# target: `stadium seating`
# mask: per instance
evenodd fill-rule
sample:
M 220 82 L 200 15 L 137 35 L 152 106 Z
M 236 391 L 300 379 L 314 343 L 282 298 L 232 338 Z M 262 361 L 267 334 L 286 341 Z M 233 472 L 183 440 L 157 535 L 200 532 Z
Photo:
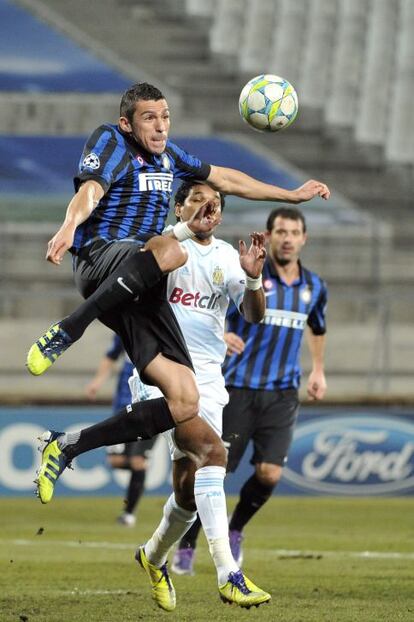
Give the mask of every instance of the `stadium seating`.
M 110 67 L 103 63 L 87 50 L 83 49 L 27 11 L 7 0 L 0 0 L 0 20 L 1 26 L 0 49 L 1 62 L 0 69 L 0 91 L 50 92 L 103 93 L 113 92 L 117 94 L 128 86 L 129 81 Z

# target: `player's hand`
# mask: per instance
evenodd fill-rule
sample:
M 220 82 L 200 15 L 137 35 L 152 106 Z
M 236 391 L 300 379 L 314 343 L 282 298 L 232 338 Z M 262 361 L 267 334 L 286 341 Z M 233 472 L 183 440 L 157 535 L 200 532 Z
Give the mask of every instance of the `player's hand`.
M 313 400 L 320 400 L 324 398 L 326 392 L 327 386 L 325 376 L 323 372 L 318 372 L 312 371 L 309 376 L 307 386 L 307 391 L 308 399 Z
M 244 341 L 235 333 L 231 332 L 225 332 L 224 335 L 224 340 L 226 344 L 227 348 L 227 355 L 240 354 L 244 351 L 245 345 Z
M 200 207 L 191 217 L 187 222 L 188 227 L 196 234 L 199 233 L 208 233 L 212 231 L 220 224 L 222 219 L 219 207 L 214 201 L 208 201 Z
M 308 201 L 317 196 L 319 196 L 325 200 L 329 199 L 330 195 L 330 191 L 327 185 L 321 182 L 314 180 L 309 180 L 297 189 L 293 191 L 294 197 L 294 202 L 299 203 Z
M 72 247 L 73 243 L 74 235 L 74 230 L 62 227 L 48 243 L 47 251 L 46 256 L 46 260 L 56 265 L 60 265 L 62 261 L 64 255 L 67 250 Z
M 265 240 L 266 240 L 264 233 L 254 232 L 250 234 L 251 244 L 249 249 L 243 240 L 239 240 L 239 258 L 241 267 L 250 278 L 258 278 L 262 273 L 264 263 L 266 256 Z
M 90 401 L 95 401 L 98 392 L 99 386 L 96 382 L 92 381 L 85 387 L 85 393 L 87 397 Z

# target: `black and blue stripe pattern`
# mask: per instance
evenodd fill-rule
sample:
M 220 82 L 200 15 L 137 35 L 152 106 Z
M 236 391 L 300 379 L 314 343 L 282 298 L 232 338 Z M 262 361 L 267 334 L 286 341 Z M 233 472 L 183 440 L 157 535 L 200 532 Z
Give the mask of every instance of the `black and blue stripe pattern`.
M 105 124 L 95 130 L 86 143 L 79 164 L 78 173 L 74 179 L 76 191 L 83 181 L 95 180 L 103 187 L 105 194 L 89 218 L 76 229 L 73 247 L 74 252 L 97 239 L 107 240 L 136 239 L 144 242 L 162 232 L 169 210 L 169 202 L 172 191 L 173 178 L 206 180 L 210 172 L 210 167 L 168 140 L 165 152 L 160 155 L 151 155 L 114 125 Z
M 325 315 L 327 300 L 327 291 L 326 284 L 319 276 L 300 265 L 300 278 L 289 286 L 283 282 L 276 273 L 269 257 L 264 264 L 263 281 L 266 298 L 266 312 L 262 324 L 248 324 L 234 307 L 230 308 L 227 318 L 227 330 L 238 334 L 246 344 L 243 354 L 227 357 L 223 365 L 223 369 L 226 385 L 234 387 L 267 390 L 299 388 L 301 374 L 300 363 L 300 350 L 304 330 L 307 324 L 313 333 L 323 335 L 326 331 Z

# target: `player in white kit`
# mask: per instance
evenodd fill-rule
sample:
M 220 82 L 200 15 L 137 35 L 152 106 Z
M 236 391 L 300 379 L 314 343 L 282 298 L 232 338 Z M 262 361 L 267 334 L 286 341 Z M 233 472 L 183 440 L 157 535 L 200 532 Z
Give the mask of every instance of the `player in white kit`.
M 193 362 L 200 394 L 200 414 L 221 437 L 222 427 L 222 410 L 228 400 L 221 369 L 226 350 L 224 339 L 225 318 L 229 302 L 233 301 L 248 322 L 260 322 L 264 315 L 265 300 L 261 282 L 261 274 L 265 257 L 264 234 L 252 233 L 250 249 L 241 241 L 238 252 L 229 244 L 212 236 L 215 228 L 183 243 L 189 256 L 186 264 L 168 276 L 167 296 L 183 333 Z M 209 549 L 217 570 L 220 598 L 226 602 L 234 602 L 243 607 L 257 606 L 270 600 L 270 595 L 257 587 L 245 577 L 231 555 L 228 537 L 227 509 L 223 486 L 225 467 L 213 466 L 198 469 L 190 454 L 182 452 L 175 441 L 174 429 L 166 433 L 173 462 L 173 493 L 165 504 L 163 518 L 151 538 L 137 552 L 137 559 L 147 572 L 151 581 L 154 600 L 164 609 L 171 610 L 175 608 L 175 592 L 166 568 L 167 556 L 172 546 L 190 528 L 198 513 L 209 544 Z M 175 195 L 175 208 L 177 219 L 188 221 L 206 204 L 213 205 L 218 218 L 225 203 L 221 195 L 202 182 L 189 182 L 182 185 Z M 157 388 L 142 384 L 137 374 L 129 381 L 134 402 L 162 395 Z

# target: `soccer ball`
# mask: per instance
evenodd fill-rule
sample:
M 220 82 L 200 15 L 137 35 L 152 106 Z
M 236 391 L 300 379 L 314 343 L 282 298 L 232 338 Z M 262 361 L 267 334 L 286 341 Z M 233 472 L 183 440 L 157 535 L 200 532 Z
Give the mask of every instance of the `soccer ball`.
M 286 80 L 279 76 L 268 74 L 262 74 L 250 80 L 244 87 L 241 92 L 239 100 L 239 110 L 242 117 L 247 123 L 255 129 L 261 131 L 273 132 L 278 131 L 287 127 L 294 121 L 298 111 L 298 98 L 295 90 L 291 84 Z

